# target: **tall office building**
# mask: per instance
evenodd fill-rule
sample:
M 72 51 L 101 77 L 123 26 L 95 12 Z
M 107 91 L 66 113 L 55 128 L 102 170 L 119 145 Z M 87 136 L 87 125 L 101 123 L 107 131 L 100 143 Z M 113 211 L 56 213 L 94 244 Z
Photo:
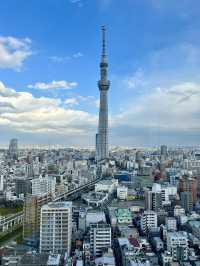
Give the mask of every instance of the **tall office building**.
M 110 247 L 111 247 L 111 226 L 103 222 L 101 222 L 99 223 L 90 224 L 90 239 L 91 251 L 94 256 L 98 256 L 102 254 L 104 250 Z
M 70 255 L 71 248 L 72 226 L 72 202 L 52 202 L 48 204 L 41 207 L 41 211 L 40 228 L 40 252 L 48 253 L 52 252 L 54 254 L 61 254 L 67 252 L 68 255 Z
M 100 161 L 109 157 L 108 144 L 108 104 L 107 93 L 110 86 L 110 82 L 107 77 L 107 70 L 108 66 L 106 53 L 105 36 L 105 28 L 103 25 L 102 30 L 103 41 L 102 48 L 102 53 L 100 65 L 100 71 L 101 77 L 98 83 L 98 85 L 100 92 L 100 100 L 99 121 L 98 132 L 96 135 L 96 161 Z
M 158 211 L 162 208 L 162 195 L 161 186 L 158 184 L 154 183 L 154 185 L 152 189 L 152 191 L 148 190 L 145 191 L 145 209 L 149 210 L 153 210 L 157 212 Z
M 162 156 L 166 157 L 167 155 L 168 150 L 167 152 L 167 146 L 165 145 L 161 145 L 161 149 L 160 147 L 161 152 L 161 156 Z
M 157 212 L 162 209 L 162 193 L 160 192 L 152 192 L 152 210 L 156 211 Z
M 9 149 L 9 155 L 10 159 L 15 160 L 18 158 L 18 140 L 16 139 L 12 139 L 10 140 Z
M 197 180 L 194 178 L 192 178 L 186 175 L 185 175 L 181 177 L 179 181 L 179 188 L 180 192 L 191 192 L 192 194 L 192 202 L 195 203 L 196 203 L 197 199 Z

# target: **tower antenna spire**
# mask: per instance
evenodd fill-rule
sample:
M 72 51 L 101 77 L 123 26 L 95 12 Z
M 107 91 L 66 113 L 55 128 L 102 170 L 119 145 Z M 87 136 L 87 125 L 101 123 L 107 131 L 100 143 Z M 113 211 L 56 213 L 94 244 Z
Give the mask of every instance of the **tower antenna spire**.
M 106 57 L 106 29 L 105 25 L 103 26 L 102 27 L 102 57 Z

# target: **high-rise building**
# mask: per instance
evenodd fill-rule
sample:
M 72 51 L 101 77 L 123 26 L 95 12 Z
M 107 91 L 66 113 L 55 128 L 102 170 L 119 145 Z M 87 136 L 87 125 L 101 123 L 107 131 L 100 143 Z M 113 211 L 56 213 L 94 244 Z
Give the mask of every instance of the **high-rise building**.
M 148 190 L 145 191 L 145 209 L 150 210 L 158 211 L 159 210 L 162 208 L 162 197 L 161 186 L 158 184 L 154 183 L 154 185 L 152 189 L 152 191 Z
M 71 248 L 72 226 L 72 202 L 52 202 L 41 207 L 40 231 L 40 252 L 48 253 L 52 252 L 54 254 L 61 254 L 67 252 L 68 255 L 70 255 Z
M 23 237 L 25 241 L 29 243 L 36 244 L 37 240 L 39 239 L 40 219 L 40 213 L 41 207 L 51 201 L 51 195 L 44 195 L 40 197 L 34 196 L 30 194 L 28 196 L 27 194 L 24 204 L 24 210 L 23 229 Z
M 180 192 L 191 192 L 192 194 L 192 200 L 194 204 L 197 200 L 197 180 L 194 178 L 192 178 L 186 175 L 185 175 L 181 177 L 179 181 L 179 186 Z
M 101 222 L 99 223 L 90 224 L 90 240 L 91 252 L 94 256 L 98 256 L 102 254 L 103 251 L 108 248 L 111 247 L 111 226 L 105 223 Z
M 150 190 L 145 190 L 144 194 L 145 204 L 145 209 L 148 210 L 152 210 L 152 191 Z
M 10 142 L 9 147 L 9 151 L 8 151 L 10 159 L 15 160 L 19 159 L 18 158 L 18 140 L 16 139 L 11 139 Z
M 184 209 L 186 213 L 188 213 L 192 211 L 193 209 L 192 194 L 192 193 L 188 191 L 189 192 L 182 192 L 180 193 L 181 197 L 181 205 Z
M 185 232 L 181 232 L 181 231 L 179 232 L 173 232 L 167 233 L 167 250 L 170 251 L 173 259 L 173 261 L 183 262 L 188 260 L 188 240 L 187 233 Z
M 167 146 L 165 145 L 161 145 L 161 156 L 162 156 L 166 157 L 167 155 Z
M 153 192 L 152 195 L 152 210 L 156 211 L 156 212 L 160 210 L 161 208 L 162 210 L 162 193 L 160 192 Z
M 100 92 L 100 100 L 99 121 L 98 132 L 96 135 L 96 161 L 100 161 L 109 157 L 108 142 L 108 104 L 107 93 L 110 86 L 110 82 L 107 77 L 108 76 L 107 71 L 108 65 L 106 53 L 105 36 L 105 26 L 102 27 L 103 42 L 102 49 L 102 53 L 100 65 L 100 71 L 101 77 L 98 83 L 98 85 Z

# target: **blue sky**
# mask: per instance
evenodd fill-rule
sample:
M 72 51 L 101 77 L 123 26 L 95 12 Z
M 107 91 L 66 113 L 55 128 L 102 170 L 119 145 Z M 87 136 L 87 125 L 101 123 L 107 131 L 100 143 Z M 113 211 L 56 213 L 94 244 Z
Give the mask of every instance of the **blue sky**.
M 200 80 L 199 76 L 200 60 L 200 22 L 199 13 L 200 3 L 196 0 L 178 0 L 174 1 L 158 0 L 19 0 L 1 0 L 0 5 L 0 124 L 1 135 L 0 143 L 7 143 L 10 137 L 17 137 L 21 143 L 27 143 L 60 144 L 80 146 L 93 146 L 98 119 L 98 100 L 99 94 L 96 82 L 99 77 L 99 61 L 101 49 L 101 38 L 100 25 L 107 25 L 107 50 L 109 62 L 109 76 L 112 84 L 109 93 L 110 137 L 110 145 L 143 146 L 165 143 L 169 145 L 190 145 L 199 144 L 200 138 Z

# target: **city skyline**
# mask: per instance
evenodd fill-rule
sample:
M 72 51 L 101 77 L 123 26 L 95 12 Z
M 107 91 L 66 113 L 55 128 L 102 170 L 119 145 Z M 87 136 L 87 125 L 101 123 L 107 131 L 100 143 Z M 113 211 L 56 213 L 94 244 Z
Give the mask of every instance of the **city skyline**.
M 98 70 L 100 51 L 100 39 L 99 28 L 105 24 L 108 29 L 109 76 L 112 83 L 112 88 L 109 98 L 109 114 L 110 134 L 109 138 L 111 146 L 151 146 L 164 143 L 168 145 L 197 145 L 200 140 L 199 116 L 200 112 L 199 102 L 200 92 L 199 77 L 198 73 L 200 64 L 199 38 L 198 34 L 200 23 L 197 10 L 200 4 L 196 1 L 192 3 L 188 0 L 171 3 L 161 0 L 126 1 L 100 0 L 93 1 L 85 0 L 63 0 L 59 1 L 47 0 L 43 3 L 39 1 L 29 1 L 28 5 L 24 0 L 16 1 L 7 0 L 0 3 L 2 14 L 0 21 L 0 121 L 1 138 L 0 144 L 5 144 L 12 138 L 18 138 L 20 143 L 37 144 L 63 144 L 67 146 L 79 146 L 88 147 L 95 146 L 95 135 L 98 123 L 99 93 L 96 84 L 98 77 Z

